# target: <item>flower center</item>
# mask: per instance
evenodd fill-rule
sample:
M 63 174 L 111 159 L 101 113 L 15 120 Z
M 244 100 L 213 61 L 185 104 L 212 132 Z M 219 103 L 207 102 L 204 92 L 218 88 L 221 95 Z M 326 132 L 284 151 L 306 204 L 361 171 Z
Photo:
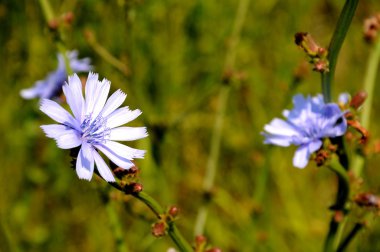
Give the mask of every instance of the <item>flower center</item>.
M 95 119 L 92 119 L 92 115 L 90 114 L 86 116 L 81 125 L 82 135 L 81 134 L 82 140 L 83 140 L 90 144 L 97 144 L 106 142 L 107 138 L 110 134 L 110 130 L 106 125 L 106 119 L 105 119 L 100 115 L 102 114 L 98 115 Z

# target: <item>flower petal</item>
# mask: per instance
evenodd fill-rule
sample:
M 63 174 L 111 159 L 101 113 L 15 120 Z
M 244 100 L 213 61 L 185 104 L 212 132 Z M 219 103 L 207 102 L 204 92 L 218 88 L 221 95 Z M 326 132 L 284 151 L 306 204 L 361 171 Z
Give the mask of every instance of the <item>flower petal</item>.
M 79 152 L 76 164 L 76 170 L 77 174 L 80 179 L 91 180 L 93 174 L 94 166 L 94 160 L 93 151 L 94 151 L 90 145 L 86 143 L 85 142 Z
M 98 82 L 97 89 L 97 96 L 93 98 L 95 98 L 95 103 L 92 114 L 93 114 L 94 117 L 98 116 L 99 114 L 103 109 L 106 102 L 107 98 L 110 88 L 110 81 L 106 80 L 108 79 L 103 79 L 102 82 Z
M 39 96 L 41 92 L 40 93 L 40 89 L 38 85 L 35 86 L 27 89 L 25 89 L 21 90 L 20 93 L 21 97 L 25 99 L 31 99 L 35 98 Z
M 90 73 L 88 79 L 86 83 L 86 90 L 85 88 L 86 96 L 86 113 L 87 115 L 91 114 L 92 118 L 96 118 L 98 115 L 102 110 L 107 99 L 110 87 L 110 83 L 108 80 L 104 79 L 103 78 L 102 82 L 98 81 L 98 75 L 96 74 Z
M 81 81 L 78 76 L 78 75 L 74 74 L 74 75 L 68 77 L 68 84 L 63 85 L 63 91 L 66 97 L 67 102 L 69 105 L 75 117 L 78 121 L 81 121 L 83 116 L 84 110 L 83 112 L 84 100 L 82 93 L 82 85 Z
M 141 150 L 133 148 L 130 147 L 120 143 L 113 141 L 107 141 L 104 145 L 109 149 L 118 155 L 122 157 L 124 157 L 130 160 L 132 160 L 135 158 L 144 158 L 145 150 Z
M 88 76 L 85 87 L 85 107 L 86 115 L 92 112 L 94 104 L 97 101 L 93 99 L 93 98 L 98 81 L 98 74 L 96 73 L 90 72 L 88 75 Z
M 112 141 L 107 141 L 106 143 L 100 144 L 95 144 L 94 146 L 102 152 L 113 162 L 117 165 L 123 168 L 127 169 L 133 166 L 134 164 L 129 160 L 133 160 L 135 158 L 143 158 L 145 151 L 132 148 L 122 144 Z
M 81 139 L 78 135 L 76 130 L 70 129 L 68 129 L 66 134 L 61 135 L 55 138 L 56 141 L 59 148 L 64 149 L 71 149 L 77 147 L 82 144 L 82 140 Z
M 284 147 L 288 147 L 289 146 L 293 143 L 293 139 L 292 137 L 277 135 L 273 135 L 265 133 L 263 133 L 261 134 L 265 136 L 264 144 L 271 144 L 280 146 Z
M 321 140 L 317 139 L 309 143 L 308 144 L 308 150 L 310 154 L 313 153 L 321 148 L 322 144 L 323 144 Z
M 147 130 L 146 127 L 117 127 L 119 128 L 114 128 L 110 130 L 110 134 L 109 138 L 110 140 L 121 141 L 130 141 L 140 139 L 145 137 L 148 136 Z
M 126 98 L 127 95 L 124 93 L 119 89 L 110 96 L 105 105 L 102 111 L 102 116 L 105 117 L 106 117 L 113 112 L 118 108 L 119 108 Z
M 127 107 L 123 107 L 116 110 L 107 117 L 107 127 L 111 128 L 110 129 L 120 126 L 129 122 L 133 120 L 139 116 L 142 112 L 138 109 L 132 111 Z
M 293 165 L 298 168 L 305 168 L 309 161 L 310 154 L 308 145 L 301 145 L 296 151 L 293 158 Z
M 71 114 L 64 109 L 57 103 L 53 101 L 47 99 L 43 99 L 40 106 L 40 110 L 49 116 L 49 117 L 58 122 L 72 127 L 77 129 L 80 128 L 79 125 L 78 121 L 75 120 Z
M 115 182 L 115 179 L 110 169 L 107 165 L 103 159 L 97 152 L 98 151 L 93 151 L 93 155 L 96 165 L 98 171 L 102 178 L 106 180 L 108 182 Z
M 271 134 L 275 134 L 285 136 L 290 136 L 297 135 L 301 134 L 297 131 L 297 129 L 287 122 L 281 119 L 275 118 L 270 122 L 270 123 L 264 126 L 264 130 Z
M 49 125 L 42 125 L 40 126 L 46 135 L 48 137 L 52 138 L 56 138 L 62 135 L 70 133 L 68 131 L 68 130 L 72 130 L 71 128 L 65 125 L 59 124 L 51 124 Z
M 322 141 L 318 139 L 315 140 L 310 142 L 306 144 L 302 145 L 297 149 L 293 158 L 293 165 L 298 168 L 304 168 L 308 164 L 311 153 L 312 153 L 318 150 L 322 145 Z

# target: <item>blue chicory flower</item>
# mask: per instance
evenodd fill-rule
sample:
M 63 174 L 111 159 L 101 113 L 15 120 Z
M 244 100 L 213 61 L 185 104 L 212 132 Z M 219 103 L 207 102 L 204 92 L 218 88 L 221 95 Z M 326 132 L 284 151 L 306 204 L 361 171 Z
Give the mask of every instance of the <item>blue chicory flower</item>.
M 33 87 L 26 89 L 21 90 L 20 94 L 24 99 L 43 98 L 51 99 L 57 97 L 62 89 L 62 87 L 67 79 L 67 72 L 65 63 L 64 58 L 62 54 L 57 54 L 58 62 L 58 66 L 56 70 L 49 73 L 46 79 L 37 81 Z M 92 68 L 89 58 L 78 59 L 78 52 L 74 50 L 75 51 L 68 51 L 66 54 L 69 61 L 70 67 L 74 73 L 89 72 Z
M 309 96 L 305 98 L 299 94 L 293 97 L 294 110 L 284 110 L 283 115 L 287 121 L 277 118 L 273 119 L 269 124 L 265 125 L 263 134 L 265 138 L 264 143 L 286 147 L 290 145 L 294 145 L 299 146 L 293 158 L 293 166 L 300 168 L 304 168 L 307 164 L 311 154 L 321 148 L 323 138 L 332 138 L 341 136 L 347 131 L 347 123 L 343 113 L 340 109 L 338 105 L 334 103 L 325 104 L 322 95 L 318 95 L 314 97 Z
M 59 148 L 66 149 L 71 149 L 80 146 L 80 150 L 76 162 L 76 172 L 79 178 L 89 180 L 92 178 L 95 163 L 99 174 L 107 181 L 115 181 L 111 171 L 103 159 L 98 152 L 99 150 L 114 163 L 121 168 L 128 169 L 134 165 L 131 161 L 135 158 L 144 158 L 145 151 L 132 148 L 115 141 L 130 141 L 140 139 L 147 136 L 147 131 L 145 127 L 120 127 L 120 126 L 133 120 L 141 114 L 141 110 L 131 110 L 127 107 L 123 107 L 119 108 L 127 96 L 119 89 L 107 99 L 110 88 L 110 82 L 105 79 L 98 81 L 98 74 L 93 73 L 89 73 L 85 88 L 85 99 L 82 94 L 82 85 L 80 79 L 76 74 L 69 76 L 68 81 L 63 87 L 63 92 L 73 115 L 68 112 L 54 101 L 47 99 L 42 99 L 40 109 L 59 124 L 42 125 L 41 127 L 48 137 L 55 139 Z

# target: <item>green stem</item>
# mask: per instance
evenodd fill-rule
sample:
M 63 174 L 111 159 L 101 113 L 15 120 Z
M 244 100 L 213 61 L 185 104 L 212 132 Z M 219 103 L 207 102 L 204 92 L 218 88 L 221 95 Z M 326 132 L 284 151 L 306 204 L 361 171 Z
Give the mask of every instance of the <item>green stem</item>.
M 322 92 L 324 96 L 325 103 L 331 102 L 331 89 L 332 79 L 334 76 L 337 59 L 340 50 L 344 40 L 358 4 L 359 0 L 346 0 L 346 2 L 341 13 L 328 49 L 328 57 L 327 57 L 329 64 L 329 71 L 321 74 L 322 80 Z
M 171 238 L 175 243 L 180 250 L 180 251 L 187 252 L 193 252 L 194 250 L 188 243 L 184 238 L 177 228 L 173 222 L 169 223 L 168 233 Z
M 337 211 L 341 211 L 342 214 L 345 215 L 345 205 L 348 199 L 350 190 L 349 180 L 346 169 L 342 166 L 340 162 L 338 157 L 334 155 L 331 159 L 328 165 L 327 164 L 328 168 L 335 172 L 338 178 L 338 192 L 335 204 L 331 208 L 332 210 Z M 338 220 L 335 215 L 331 218 L 330 224 L 329 231 L 326 238 L 324 247 L 324 251 L 327 252 L 335 251 L 336 244 L 338 243 L 339 235 L 338 237 L 339 226 L 342 220 Z
M 115 237 L 116 247 L 118 252 L 127 252 L 128 250 L 124 241 L 123 233 L 121 223 L 119 219 L 114 206 L 112 203 L 112 201 L 108 201 L 106 204 L 106 211 L 108 215 L 110 222 L 111 227 L 113 231 L 113 233 Z
M 169 227 L 168 229 L 168 233 L 171 238 L 181 251 L 188 252 L 192 252 L 193 250 L 190 244 L 187 242 L 179 231 L 174 222 L 169 222 L 171 223 L 167 223 Z M 138 193 L 133 193 L 132 196 L 133 196 L 141 201 L 147 206 L 151 209 L 158 219 L 161 219 L 162 214 L 164 213 L 163 209 L 157 201 L 153 198 L 144 192 L 140 192 Z
M 45 18 L 48 24 L 50 22 L 54 19 L 54 13 L 48 0 L 39 0 L 40 4 L 41 7 L 44 14 Z
M 95 52 L 107 62 L 109 63 L 117 69 L 126 76 L 130 76 L 130 70 L 128 66 L 125 63 L 118 59 L 114 56 L 105 48 L 98 43 L 97 40 L 94 35 L 91 34 L 87 40 L 88 44 L 92 47 Z
M 220 90 L 217 117 L 215 122 L 212 136 L 210 153 L 206 169 L 206 171 L 203 183 L 203 190 L 206 195 L 210 193 L 214 184 L 215 176 L 217 169 L 217 165 L 219 157 L 221 139 L 223 122 L 230 90 L 231 89 L 230 85 L 223 85 Z M 229 50 L 226 55 L 224 69 L 224 71 L 232 71 L 234 68 L 236 55 L 236 51 L 240 38 L 240 33 L 246 17 L 246 15 L 250 0 L 240 0 L 235 18 L 231 36 L 231 42 Z M 209 198 L 199 209 L 194 228 L 195 235 L 203 234 L 204 228 L 208 214 Z
M 64 61 L 67 73 L 69 75 L 73 74 L 73 72 L 70 66 L 70 62 L 68 58 L 66 53 L 67 51 L 65 46 L 62 40 L 62 35 L 60 34 L 59 27 L 55 28 L 57 29 L 51 31 L 54 33 L 54 40 L 56 44 L 58 51 L 62 54 Z M 47 0 L 39 0 L 45 19 L 48 25 L 53 21 L 55 16 L 52 8 L 49 1 Z
M 162 214 L 164 213 L 163 209 L 157 201 L 146 193 L 144 192 L 138 192 L 140 193 L 135 193 L 131 195 L 138 199 L 151 209 L 152 211 L 156 216 L 156 217 L 160 219 Z
M 158 219 L 162 220 L 162 215 L 165 213 L 163 209 L 159 203 L 152 197 L 146 193 L 142 191 L 141 192 L 133 193 L 129 194 L 131 195 L 142 202 L 143 203 L 154 213 L 157 218 Z M 193 250 L 191 246 L 184 238 L 176 226 L 174 222 L 170 221 L 171 222 L 167 222 L 168 227 L 168 233 L 171 238 L 181 251 L 188 252 L 193 252 Z M 120 191 L 124 193 L 126 193 L 122 186 L 118 183 L 114 182 L 108 182 L 108 184 Z
M 340 244 L 337 250 L 337 252 L 343 252 L 349 244 L 353 239 L 358 232 L 364 227 L 364 224 L 362 223 L 356 223 L 352 230 L 351 231 L 347 236 L 344 241 Z
M 368 129 L 370 125 L 370 118 L 375 87 L 376 77 L 378 69 L 380 57 L 380 38 L 378 38 L 375 45 L 370 54 L 367 65 L 367 69 L 365 74 L 364 83 L 364 89 L 368 95 L 366 100 L 362 108 L 360 123 L 364 128 Z M 362 170 L 365 164 L 365 157 L 360 154 L 356 154 L 353 160 L 353 164 L 352 169 L 354 173 L 357 177 L 361 175 Z

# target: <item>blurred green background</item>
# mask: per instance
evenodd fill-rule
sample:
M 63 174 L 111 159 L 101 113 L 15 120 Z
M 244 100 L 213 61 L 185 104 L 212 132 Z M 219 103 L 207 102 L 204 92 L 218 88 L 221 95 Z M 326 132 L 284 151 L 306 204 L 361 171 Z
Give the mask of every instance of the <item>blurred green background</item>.
M 218 102 L 227 55 L 231 53 L 232 33 L 239 0 L 214 1 L 140 0 L 94 1 L 61 0 L 51 2 L 57 18 L 70 10 L 75 15 L 72 25 L 60 25 L 66 48 L 79 50 L 80 57 L 90 57 L 99 75 L 112 81 L 112 90 L 120 88 L 128 94 L 126 104 L 132 108 L 140 108 L 144 113 L 130 125 L 147 125 L 150 137 L 130 144 L 135 147 L 147 149 L 147 157 L 136 162 L 141 171 L 140 179 L 145 191 L 153 196 L 166 208 L 174 204 L 182 209 L 177 223 L 187 240 L 194 241 L 194 224 L 202 201 L 202 185 L 209 156 L 215 120 L 219 109 Z M 236 57 L 223 127 L 217 173 L 205 229 L 205 234 L 210 244 L 228 251 L 321 251 L 330 218 L 329 206 L 334 202 L 336 183 L 334 175 L 325 168 L 317 168 L 312 162 L 304 171 L 292 167 L 292 158 L 295 148 L 265 147 L 260 131 L 274 117 L 280 117 L 282 109 L 291 107 L 290 98 L 294 93 L 313 94 L 320 92 L 320 76 L 310 71 L 304 53 L 293 43 L 293 34 L 299 31 L 309 31 L 324 47 L 328 44 L 344 1 L 260 0 L 249 2 L 236 51 Z M 146 207 L 132 197 L 123 197 L 101 180 L 81 181 L 70 167 L 69 152 L 57 148 L 54 141 L 45 137 L 39 125 L 54 123 L 38 110 L 38 100 L 23 100 L 18 93 L 21 89 L 29 87 L 55 69 L 57 50 L 38 1 L 18 1 L 2 0 L 0 4 L 0 103 L 0 129 L 2 137 L 0 144 L 0 251 L 117 251 L 113 223 L 121 223 L 122 237 L 129 251 L 165 251 L 174 245 L 168 237 L 154 238 L 150 230 L 155 217 Z M 354 93 L 362 88 L 363 77 L 370 48 L 362 39 L 362 25 L 364 18 L 380 10 L 380 2 L 375 0 L 362 0 L 359 5 L 338 61 L 333 97 L 344 91 Z M 369 228 L 365 229 L 349 247 L 349 251 L 380 251 L 380 229 L 374 217 L 369 219 Z M 362 191 L 380 192 L 379 156 L 370 156 L 368 168 L 364 172 Z M 375 98 L 371 129 L 371 143 L 380 136 L 379 117 L 380 101 Z M 118 60 L 116 66 L 105 56 L 104 49 Z M 104 200 L 108 194 L 112 201 Z M 119 219 L 112 218 L 115 211 Z

